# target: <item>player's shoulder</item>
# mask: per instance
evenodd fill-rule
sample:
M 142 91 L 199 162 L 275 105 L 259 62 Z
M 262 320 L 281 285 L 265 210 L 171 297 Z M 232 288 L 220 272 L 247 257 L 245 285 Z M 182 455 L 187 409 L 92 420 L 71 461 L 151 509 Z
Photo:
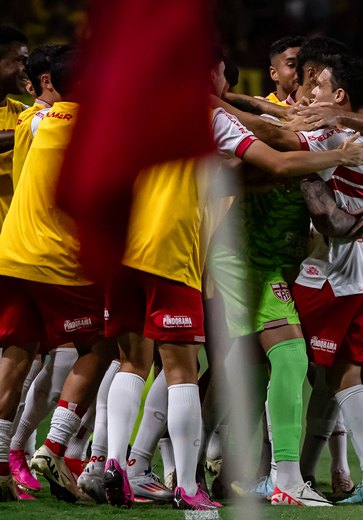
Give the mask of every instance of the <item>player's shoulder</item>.
M 29 108 L 29 106 L 17 100 L 16 100 L 9 97 L 7 99 L 7 104 L 8 108 L 14 112 L 19 113 L 20 113 Z
M 213 112 L 213 122 L 224 122 L 224 124 L 232 123 L 237 125 L 238 126 L 242 126 L 237 117 L 227 112 L 224 108 L 220 107 L 217 107 Z
M 31 131 L 33 136 L 33 138 L 36 133 L 42 120 L 46 117 L 47 114 L 50 110 L 50 108 L 44 108 L 42 109 L 37 111 L 34 115 L 31 122 Z

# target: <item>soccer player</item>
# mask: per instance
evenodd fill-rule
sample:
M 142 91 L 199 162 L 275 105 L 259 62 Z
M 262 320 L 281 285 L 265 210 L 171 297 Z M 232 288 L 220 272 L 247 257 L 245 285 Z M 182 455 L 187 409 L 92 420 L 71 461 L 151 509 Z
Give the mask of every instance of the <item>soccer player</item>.
M 296 62 L 296 55 L 305 39 L 300 36 L 287 36 L 274 42 L 270 48 L 270 76 L 276 87 L 276 91 L 269 94 L 266 99 L 275 103 L 287 102 L 285 101 L 291 93 L 297 89 L 298 85 L 297 81 Z
M 12 165 L 14 138 L 14 132 L 18 118 L 19 113 L 23 111 L 26 107 L 20 102 L 9 98 L 7 94 L 24 94 L 27 77 L 25 69 L 26 60 L 28 56 L 27 39 L 24 34 L 14 28 L 6 26 L 0 26 L 0 133 L 0 184 L 1 188 L 0 203 L 0 230 L 9 207 L 13 193 L 12 178 Z
M 106 499 L 103 484 L 103 476 L 107 455 L 107 402 L 109 390 L 112 381 L 119 369 L 120 365 L 119 360 L 113 360 L 105 374 L 98 391 L 97 395 L 95 423 L 93 436 L 92 440 L 91 455 L 87 464 L 77 480 L 77 484 L 79 488 L 94 499 L 98 503 L 105 503 Z
M 284 218 L 278 218 L 279 222 L 283 219 L 287 232 L 284 238 L 289 237 L 286 241 L 285 252 L 291 251 L 291 247 L 296 241 L 298 254 L 295 261 L 291 263 L 291 267 L 296 273 L 301 259 L 306 252 L 306 243 L 308 228 L 308 217 L 303 197 L 298 184 L 294 184 L 282 190 L 278 189 L 273 190 L 277 197 L 270 198 L 269 203 L 265 195 L 258 195 L 260 209 L 264 207 L 269 207 L 269 215 L 275 211 L 284 213 Z M 317 76 L 324 66 L 320 61 L 329 55 L 347 53 L 348 50 L 345 45 L 330 38 L 317 37 L 303 42 L 296 56 L 296 68 L 298 80 L 298 88 L 288 96 L 291 104 L 293 99 L 298 102 L 304 96 L 311 99 L 311 92 L 315 85 Z M 352 489 L 353 484 L 349 476 L 349 469 L 346 459 L 346 452 L 338 446 L 346 441 L 342 420 L 338 420 L 338 424 L 333 433 L 333 437 L 331 442 L 333 459 L 331 467 L 332 477 L 332 485 L 336 492 L 347 492 Z M 323 420 L 320 411 L 318 420 L 311 416 L 311 411 L 315 408 L 309 404 L 307 422 L 307 433 L 305 440 L 307 449 L 303 450 L 300 462 L 301 471 L 305 481 L 310 481 L 315 484 L 314 472 L 309 471 L 318 460 L 318 454 L 312 452 L 311 448 L 314 443 L 318 442 L 321 451 L 323 444 L 321 440 L 326 429 L 322 424 Z M 275 235 L 273 243 L 276 244 L 277 237 Z M 344 475 L 340 469 L 344 467 Z M 257 208 L 256 214 L 260 213 Z M 254 210 L 251 214 L 253 219 Z M 321 401 L 321 390 L 319 394 Z M 325 438 L 330 438 L 328 434 Z
M 328 100 L 337 104 L 343 109 L 356 110 L 361 106 L 362 68 L 348 56 L 327 56 L 324 64 L 329 66 L 320 73 L 317 86 L 312 92 L 317 102 Z M 319 288 L 319 293 L 314 293 L 321 295 L 330 289 L 330 284 L 324 282 L 334 278 L 334 273 L 337 268 L 341 269 L 342 264 L 335 259 L 335 254 L 330 253 L 329 260 L 327 254 L 329 250 L 321 240 L 322 249 L 315 251 L 315 257 L 309 257 L 311 268 L 303 269 L 294 288 L 294 295 L 308 344 L 312 346 L 314 351 L 324 350 L 324 344 L 318 342 L 315 346 L 312 329 L 317 323 L 306 310 L 309 306 L 308 299 L 303 301 L 302 294 L 305 290 L 299 284 Z M 272 128 L 250 116 L 249 126 L 260 136 L 276 146 L 297 150 L 303 147 L 318 150 L 336 147 L 349 132 L 335 128 L 298 134 L 282 129 Z M 346 190 L 342 187 L 343 191 L 334 203 L 327 206 L 321 204 L 326 201 L 326 196 L 313 196 L 314 183 L 307 182 L 302 185 L 307 195 L 306 199 L 311 207 L 311 201 L 319 202 L 319 220 L 315 219 L 314 223 L 318 230 L 325 224 L 325 232 L 329 235 L 347 235 L 354 226 L 358 218 L 338 208 L 347 208 L 344 195 Z M 357 369 L 352 369 L 351 378 L 342 383 L 348 387 L 346 400 L 339 402 L 340 391 L 337 395 L 339 404 L 343 413 L 345 423 L 350 430 L 356 426 L 349 415 L 349 404 L 345 404 L 351 396 L 349 388 L 355 384 Z M 344 270 L 342 271 L 338 289 L 334 286 L 337 294 L 357 294 L 359 290 L 359 283 L 354 281 L 354 276 L 359 277 L 359 272 L 352 269 L 352 284 L 344 283 Z M 342 353 L 347 356 L 348 362 L 340 360 L 332 366 L 342 373 L 349 365 L 349 361 L 357 363 L 361 361 L 355 355 L 351 346 L 352 353 L 342 348 Z M 322 365 L 333 363 L 333 353 L 322 356 L 314 355 L 313 360 Z M 347 252 L 359 252 L 359 241 L 350 241 L 345 238 Z M 334 338 L 331 351 L 337 350 L 341 342 Z M 351 170 L 340 167 L 339 171 L 346 171 L 348 179 L 353 177 Z M 336 169 L 326 171 L 326 179 L 330 178 Z M 334 382 L 343 393 L 343 388 L 339 388 L 340 381 L 338 376 Z M 344 334 L 350 330 L 350 323 L 346 323 Z M 336 239 L 330 238 L 330 252 Z M 354 446 L 359 457 L 359 441 Z M 359 202 L 359 196 L 354 206 L 350 200 L 350 207 L 354 208 Z M 359 488 L 355 500 L 361 500 Z M 283 494 L 277 493 L 277 498 L 283 500 Z M 320 326 L 326 325 L 321 317 Z M 354 254 L 348 260 L 354 262 Z M 317 338 L 321 337 L 316 329 Z M 359 177 L 352 184 L 357 184 Z M 353 345 L 354 339 L 348 343 Z M 316 306 L 313 313 L 317 313 Z M 350 301 L 344 298 L 344 302 Z
M 285 356 L 298 355 L 299 348 L 302 356 L 305 351 L 305 344 L 298 315 L 295 309 L 288 286 L 293 280 L 299 264 L 305 254 L 309 227 L 309 219 L 306 207 L 298 185 L 290 184 L 281 189 L 277 187 L 265 194 L 247 194 L 244 212 L 249 239 L 248 246 L 249 251 L 247 260 L 240 259 L 240 276 L 246 277 L 246 283 L 255 287 L 256 310 L 255 323 L 256 330 L 260 331 L 259 338 L 272 364 L 272 369 L 268 399 L 272 425 L 272 435 L 277 463 L 277 489 L 288 489 L 302 499 L 299 489 L 304 490 L 303 480 L 299 469 L 299 451 L 301 431 L 301 417 L 302 405 L 301 398 L 302 386 L 306 372 L 302 369 L 303 361 L 302 357 L 300 368 L 296 358 L 294 366 L 295 373 L 282 370 L 284 376 L 279 376 L 279 368 L 288 366 L 288 360 Z M 235 336 L 254 332 L 241 321 L 244 305 L 243 297 L 240 306 L 242 311 L 236 312 L 235 304 L 242 299 L 233 291 L 234 296 L 227 310 L 233 322 L 230 326 Z M 223 254 L 223 242 L 216 254 L 216 275 L 219 279 L 221 271 L 234 272 L 219 261 Z M 326 51 L 335 52 L 335 47 L 328 41 L 320 48 Z M 309 86 L 312 71 L 309 67 L 309 74 L 304 75 L 303 87 Z M 273 133 L 274 129 L 270 124 L 262 123 Z M 289 392 L 284 392 L 282 382 L 289 387 Z M 319 54 L 319 47 L 315 47 L 315 53 Z M 309 497 L 303 503 L 308 505 Z M 226 295 L 226 287 L 221 288 Z M 293 397 L 292 387 L 296 391 Z M 339 51 L 343 47 L 338 45 Z
M 363 360 L 360 345 L 362 274 L 360 267 L 362 258 L 361 239 L 354 236 L 351 232 L 357 217 L 343 214 L 362 207 L 360 195 L 362 187 L 362 167 L 353 169 L 340 168 L 319 172 L 319 176 L 332 189 L 338 208 L 343 210 L 338 219 L 330 219 L 329 228 L 325 225 L 326 217 L 321 213 L 325 198 L 323 181 L 304 182 L 302 186 L 315 223 L 321 230 L 329 235 L 328 244 L 321 240 L 319 245 L 302 264 L 300 273 L 293 288 L 293 293 L 301 318 L 310 354 L 315 363 L 326 368 L 326 380 L 338 403 L 343 414 L 345 425 L 351 433 L 353 446 L 363 472 L 363 445 L 361 411 L 363 407 L 363 386 L 361 380 L 361 368 Z M 327 66 L 321 73 L 313 93 L 317 102 L 330 102 L 349 112 L 356 112 L 362 107 L 363 65 L 344 58 L 327 61 Z M 333 127 L 300 134 L 303 145 L 312 149 L 328 149 L 340 142 L 350 131 Z M 363 504 L 362 481 L 357 487 L 355 495 L 340 502 L 348 504 Z
M 57 402 L 64 382 L 79 354 L 71 343 L 68 348 L 65 344 L 50 351 L 48 361 L 36 378 L 25 398 L 24 411 L 19 418 L 19 408 L 14 423 L 14 435 L 12 439 L 10 457 L 10 465 L 12 473 L 18 484 L 31 491 L 36 491 L 40 489 L 40 484 L 31 473 L 28 467 L 25 448 L 27 441 L 40 422 L 53 408 Z M 13 184 L 15 189 L 19 181 L 23 165 L 40 122 L 55 101 L 61 101 L 61 96 L 52 85 L 50 74 L 51 62 L 60 54 L 70 50 L 69 45 L 53 45 L 45 44 L 36 48 L 30 53 L 26 67 L 27 74 L 35 93 L 35 100 L 33 105 L 20 114 L 15 131 L 13 161 Z
M 13 170 L 13 184 L 15 189 L 18 183 L 24 162 L 32 141 L 40 121 L 44 116 L 42 109 L 51 107 L 55 101 L 61 101 L 61 96 L 53 87 L 50 76 L 50 67 L 52 59 L 62 52 L 69 50 L 69 46 L 55 45 L 44 44 L 34 49 L 29 55 L 26 66 L 26 72 L 34 90 L 35 96 L 34 104 L 19 114 L 14 137 Z
M 106 299 L 106 333 L 108 337 L 118 336 L 122 348 L 121 368 L 111 385 L 108 403 L 108 441 L 109 449 L 104 480 L 108 502 L 117 505 L 132 505 L 133 493 L 127 477 L 126 466 L 127 446 L 139 406 L 141 393 L 153 359 L 153 350 L 145 339 L 152 339 L 158 344 L 168 386 L 168 427 L 174 450 L 178 484 L 175 491 L 174 507 L 181 509 L 208 509 L 215 506 L 196 484 L 195 475 L 201 424 L 200 404 L 197 383 L 197 351 L 204 338 L 201 298 L 201 218 L 206 197 L 208 165 L 182 161 L 166 164 L 141 173 L 136 181 L 126 249 L 118 277 L 110 286 Z M 228 156 L 235 155 L 256 166 L 278 175 L 297 175 L 315 170 L 322 164 L 359 163 L 362 159 L 359 152 L 354 161 L 345 150 L 332 150 L 329 154 L 293 154 L 278 152 L 265 145 L 222 109 L 216 109 L 213 114 L 212 128 L 219 152 Z M 214 93 L 220 95 L 224 87 L 224 62 L 220 60 L 211 73 Z M 307 365 L 305 350 L 298 353 Z M 358 151 L 357 145 L 347 143 Z
M 73 476 L 64 463 L 62 456 L 73 433 L 78 432 L 82 416 L 95 397 L 100 382 L 113 356 L 109 341 L 105 341 L 102 335 L 104 300 L 102 290 L 85 277 L 78 261 L 79 244 L 74 222 L 56 207 L 54 200 L 56 185 L 65 150 L 68 144 L 78 113 L 78 105 L 72 101 L 71 79 L 74 75 L 74 53 L 65 53 L 52 63 L 51 76 L 54 87 L 61 94 L 64 101 L 55 103 L 52 109 L 43 120 L 34 139 L 1 234 L 0 282 L 8 297 L 2 300 L 0 312 L 0 335 L 4 350 L 0 368 L 0 484 L 1 500 L 16 499 L 18 494 L 11 478 L 8 461 L 12 423 L 19 400 L 21 387 L 37 348 L 40 339 L 45 337 L 51 347 L 73 342 L 78 350 L 79 356 L 63 387 L 59 405 L 52 418 L 52 425 L 45 445 L 37 451 L 33 460 L 36 466 L 52 483 L 52 491 L 64 495 L 64 481 L 78 497 L 78 491 Z M 77 387 L 76 406 L 70 395 L 75 382 Z M 54 428 L 60 425 L 60 432 L 54 435 Z

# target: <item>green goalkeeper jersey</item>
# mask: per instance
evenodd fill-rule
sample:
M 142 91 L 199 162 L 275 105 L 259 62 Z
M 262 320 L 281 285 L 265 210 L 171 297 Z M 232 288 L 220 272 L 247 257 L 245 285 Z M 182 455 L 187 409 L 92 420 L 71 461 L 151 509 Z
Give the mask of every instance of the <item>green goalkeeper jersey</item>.
M 255 268 L 266 270 L 273 270 L 277 268 L 292 269 L 298 268 L 302 260 L 306 257 L 310 223 L 308 211 L 298 183 L 296 182 L 289 188 L 275 188 L 267 192 L 254 192 L 246 194 L 240 201 L 244 215 L 244 220 L 246 235 L 246 260 Z

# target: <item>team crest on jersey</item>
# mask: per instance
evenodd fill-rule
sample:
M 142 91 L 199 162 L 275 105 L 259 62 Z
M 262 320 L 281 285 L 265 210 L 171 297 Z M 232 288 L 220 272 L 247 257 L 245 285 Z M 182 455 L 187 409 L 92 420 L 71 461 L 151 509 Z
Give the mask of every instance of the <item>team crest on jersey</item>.
M 187 316 L 172 316 L 167 314 L 163 316 L 162 324 L 163 323 L 163 328 L 189 328 L 193 326 L 192 319 L 191 317 Z
M 313 276 L 318 276 L 319 274 L 319 270 L 314 266 L 309 266 L 305 269 L 307 274 Z
M 283 282 L 284 283 L 271 284 L 271 287 L 274 294 L 279 300 L 283 302 L 287 302 L 292 300 L 291 294 L 289 289 L 287 283 Z

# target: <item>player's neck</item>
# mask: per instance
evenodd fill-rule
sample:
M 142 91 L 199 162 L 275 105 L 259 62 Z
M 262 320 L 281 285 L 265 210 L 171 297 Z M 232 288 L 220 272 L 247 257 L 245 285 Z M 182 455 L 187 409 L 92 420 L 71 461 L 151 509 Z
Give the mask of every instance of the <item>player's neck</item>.
M 51 108 L 49 107 L 53 106 L 46 101 L 41 98 L 36 98 L 35 101 L 36 104 L 40 104 L 44 106 L 46 108 Z

